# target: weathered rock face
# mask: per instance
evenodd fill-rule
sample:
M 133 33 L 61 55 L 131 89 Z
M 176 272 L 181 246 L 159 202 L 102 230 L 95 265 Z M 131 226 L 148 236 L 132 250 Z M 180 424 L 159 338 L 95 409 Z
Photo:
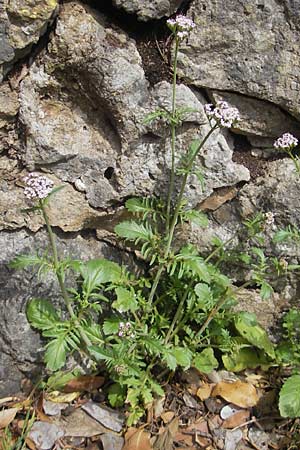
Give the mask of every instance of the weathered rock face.
M 13 62 L 23 56 L 30 51 L 32 44 L 37 43 L 40 37 L 46 30 L 48 25 L 53 19 L 57 11 L 58 0 L 14 0 L 13 2 L 5 0 L 0 6 L 0 83 L 3 77 L 12 66 Z
M 113 0 L 113 4 L 119 8 L 123 8 L 127 12 L 132 14 L 136 14 L 139 20 L 146 21 L 153 19 L 159 19 L 165 16 L 169 16 L 177 11 L 178 8 L 182 2 L 182 0 Z
M 196 86 L 206 87 L 237 92 L 261 99 L 267 100 L 280 106 L 296 117 L 300 118 L 299 97 L 299 75 L 300 68 L 299 23 L 300 5 L 299 0 L 294 1 L 286 0 L 279 2 L 272 0 L 248 1 L 223 0 L 208 1 L 201 0 L 191 3 L 189 14 L 195 18 L 197 25 L 187 43 L 180 52 L 180 73 Z

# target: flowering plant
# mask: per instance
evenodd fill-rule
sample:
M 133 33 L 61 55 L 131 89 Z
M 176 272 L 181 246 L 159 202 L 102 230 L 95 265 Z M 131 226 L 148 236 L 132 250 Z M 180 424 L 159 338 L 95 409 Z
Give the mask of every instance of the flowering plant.
M 177 138 L 176 133 L 182 119 L 182 113 L 176 109 L 177 56 L 180 43 L 188 36 L 196 25 L 183 15 L 166 21 L 175 38 L 173 72 L 172 111 L 156 111 L 147 117 L 145 121 L 167 119 L 171 135 L 171 171 L 166 199 L 148 198 L 129 198 L 125 205 L 132 219 L 119 223 L 115 228 L 116 234 L 139 250 L 148 268 L 140 278 L 114 262 L 103 259 L 94 259 L 86 262 L 60 258 L 47 212 L 48 201 L 59 188 L 53 188 L 53 182 L 45 175 L 33 173 L 26 177 L 24 195 L 35 204 L 34 209 L 42 213 L 49 236 L 50 250 L 44 257 L 18 256 L 11 265 L 17 268 L 35 265 L 45 267 L 55 273 L 68 315 L 63 318 L 49 300 L 32 298 L 27 305 L 27 316 L 30 323 L 48 339 L 45 350 L 45 361 L 49 370 L 56 371 L 64 367 L 68 353 L 76 351 L 87 354 L 92 360 L 95 367 L 104 362 L 113 382 L 107 395 L 112 405 L 128 404 L 128 424 L 135 423 L 144 413 L 144 405 L 150 404 L 155 396 L 163 395 L 162 383 L 165 375 L 178 369 L 184 370 L 192 366 L 207 374 L 221 363 L 229 370 L 245 368 L 254 357 L 257 364 L 273 364 L 275 356 L 274 346 L 250 313 L 232 313 L 231 308 L 235 301 L 237 291 L 252 283 L 259 287 L 264 298 L 270 296 L 272 289 L 265 279 L 268 274 L 268 267 L 263 251 L 256 246 L 261 243 L 264 226 L 270 226 L 271 216 L 256 217 L 244 224 L 247 230 L 247 253 L 228 251 L 231 241 L 214 240 L 215 249 L 208 255 L 201 255 L 195 247 L 188 242 L 179 249 L 174 244 L 175 232 L 183 221 L 205 228 L 209 221 L 202 212 L 188 208 L 184 197 L 188 180 L 194 171 L 202 148 L 216 130 L 234 126 L 239 120 L 238 110 L 224 101 L 206 105 L 205 110 L 211 127 L 202 140 L 194 140 L 187 148 L 183 159 L 176 165 Z M 219 269 L 228 260 L 228 256 L 251 267 L 252 280 L 238 287 Z M 67 289 L 66 280 L 69 270 L 75 274 L 78 284 L 77 288 Z M 175 190 L 175 175 L 179 177 L 179 191 Z

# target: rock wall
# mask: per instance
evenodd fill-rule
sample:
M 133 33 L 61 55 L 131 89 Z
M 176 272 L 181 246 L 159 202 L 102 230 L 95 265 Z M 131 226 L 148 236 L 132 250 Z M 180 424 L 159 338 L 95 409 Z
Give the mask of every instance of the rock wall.
M 184 150 L 192 138 L 203 136 L 209 125 L 202 106 L 209 100 L 225 99 L 241 111 L 242 120 L 235 132 L 219 131 L 205 146 L 198 162 L 204 167 L 205 187 L 202 191 L 197 180 L 191 175 L 186 195 L 190 204 L 209 211 L 210 226 L 206 233 L 186 230 L 200 248 L 206 248 L 211 235 L 230 236 L 244 218 L 258 211 L 273 211 L 278 225 L 299 224 L 300 182 L 290 161 L 271 150 L 274 139 L 287 130 L 300 138 L 299 117 L 300 48 L 299 11 L 300 1 L 250 0 L 193 0 L 189 1 L 113 0 L 105 7 L 99 2 L 64 2 L 58 7 L 55 0 L 5 0 L 0 7 L 0 144 L 0 318 L 0 396 L 17 392 L 24 377 L 40 372 L 40 342 L 37 334 L 30 329 L 25 318 L 24 307 L 31 295 L 44 295 L 59 301 L 55 280 L 39 281 L 32 272 L 15 273 L 6 265 L 16 254 L 32 252 L 48 245 L 40 216 L 20 212 L 25 206 L 21 179 L 29 171 L 45 172 L 57 184 L 66 185 L 51 204 L 50 219 L 59 236 L 60 252 L 83 258 L 104 256 L 121 259 L 112 235 L 113 227 L 122 214 L 124 201 L 130 196 L 155 194 L 164 195 L 170 167 L 170 140 L 166 125 L 144 125 L 143 118 L 157 107 L 170 108 L 171 89 L 169 68 L 159 55 L 155 42 L 155 34 L 163 51 L 173 53 L 164 23 L 166 17 L 177 11 L 187 13 L 197 24 L 187 44 L 182 47 L 179 58 L 178 106 L 195 108 L 197 113 L 190 113 L 179 131 L 179 149 Z

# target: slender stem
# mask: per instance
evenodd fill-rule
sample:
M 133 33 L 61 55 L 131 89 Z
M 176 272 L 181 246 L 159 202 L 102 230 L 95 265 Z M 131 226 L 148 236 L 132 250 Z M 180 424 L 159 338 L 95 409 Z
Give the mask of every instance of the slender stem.
M 176 124 L 175 120 L 176 108 L 176 97 L 177 75 L 177 64 L 179 44 L 179 40 L 176 36 L 175 55 L 174 54 L 173 74 L 172 98 L 171 125 L 171 170 L 170 181 L 168 191 L 167 206 L 167 210 L 166 215 L 167 219 L 166 228 L 168 233 L 170 223 L 171 209 L 172 195 L 174 190 L 175 174 L 175 158 L 176 136 Z
M 195 280 L 190 280 L 190 281 L 179 304 L 170 327 L 167 334 L 164 342 L 165 342 L 166 345 L 170 339 L 171 338 L 177 333 L 173 332 L 174 327 L 176 323 L 182 316 L 183 306 L 186 300 L 191 287 L 194 281 Z M 178 330 L 178 327 L 176 327 L 176 330 Z
M 170 227 L 168 239 L 164 255 L 164 260 L 169 256 L 174 235 L 175 229 L 180 211 L 182 201 L 187 181 L 189 175 L 195 160 L 203 146 L 209 138 L 218 125 L 216 124 L 207 134 L 198 147 L 192 156 L 186 168 L 186 170 L 178 197 L 172 221 Z M 159 282 L 164 269 L 165 263 L 164 261 L 160 264 L 150 292 L 148 301 L 149 305 L 151 305 Z
M 226 246 L 230 243 L 235 239 L 235 236 L 233 236 L 226 241 L 219 247 L 218 247 L 208 255 L 209 256 L 205 259 L 205 263 L 209 262 L 220 250 L 225 248 L 225 246 Z
M 77 327 L 81 337 L 87 347 L 91 346 L 91 341 L 83 330 L 73 309 L 71 304 L 71 300 L 68 295 L 66 287 L 64 282 L 64 278 L 60 267 L 56 243 L 55 240 L 55 236 L 52 230 L 46 210 L 42 200 L 40 200 L 39 203 L 42 213 L 47 229 L 48 234 L 53 256 L 53 262 L 54 268 L 65 304 L 72 320 L 73 320 Z
M 291 151 L 289 151 L 287 152 L 290 157 L 292 160 L 295 166 L 297 172 L 300 173 L 300 169 L 299 162 L 298 158 L 293 155 Z
M 208 326 L 216 314 L 219 310 L 224 304 L 228 298 L 228 292 L 230 288 L 227 288 L 224 294 L 213 308 L 209 314 L 207 318 L 199 330 L 195 338 L 200 337 Z M 235 293 L 246 287 L 250 284 L 251 284 L 251 281 L 247 281 L 235 290 Z

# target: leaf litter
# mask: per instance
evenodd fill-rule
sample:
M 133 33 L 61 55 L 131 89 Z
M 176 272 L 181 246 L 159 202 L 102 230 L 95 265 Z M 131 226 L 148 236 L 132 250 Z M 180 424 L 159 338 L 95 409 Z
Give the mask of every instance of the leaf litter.
M 276 386 L 267 373 L 256 371 L 246 371 L 238 375 L 225 371 L 215 371 L 211 374 L 203 374 L 192 369 L 193 373 L 176 374 L 169 384 L 165 385 L 165 397 L 154 399 L 152 405 L 147 405 L 147 421 L 126 429 L 124 412 L 109 408 L 106 403 L 96 399 L 105 398 L 101 390 L 105 379 L 99 376 L 79 377 L 69 380 L 56 392 L 35 395 L 27 398 L 7 397 L 0 401 L 0 450 L 10 450 L 20 434 L 25 421 L 24 417 L 28 412 L 37 416 L 26 437 L 26 448 L 32 450 L 59 450 L 63 449 L 76 450 L 170 450 L 174 449 L 239 450 L 295 450 L 300 448 L 300 439 L 294 448 L 291 443 L 295 440 L 296 433 L 290 431 L 298 422 L 281 418 L 278 412 Z M 11 447 L 2 445 L 8 429 L 11 435 Z

